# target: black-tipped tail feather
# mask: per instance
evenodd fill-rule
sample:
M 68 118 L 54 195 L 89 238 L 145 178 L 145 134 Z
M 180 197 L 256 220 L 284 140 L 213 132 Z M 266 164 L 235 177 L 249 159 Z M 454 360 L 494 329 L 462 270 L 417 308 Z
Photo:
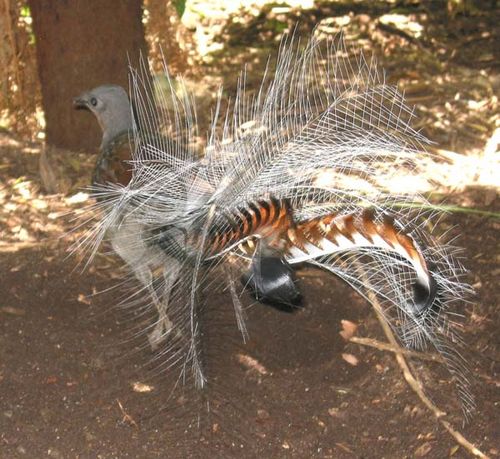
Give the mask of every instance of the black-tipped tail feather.
M 429 269 L 427 282 L 424 282 L 420 279 L 417 280 L 413 286 L 413 290 L 414 296 L 412 304 L 410 306 L 410 312 L 419 318 L 432 318 L 439 314 L 441 307 L 441 303 L 439 286 L 432 272 Z
M 295 271 L 284 258 L 277 256 L 257 256 L 253 260 L 249 271 L 242 276 L 242 283 L 250 289 L 258 301 L 275 307 L 282 310 L 290 311 L 301 305 L 302 296 L 296 284 Z

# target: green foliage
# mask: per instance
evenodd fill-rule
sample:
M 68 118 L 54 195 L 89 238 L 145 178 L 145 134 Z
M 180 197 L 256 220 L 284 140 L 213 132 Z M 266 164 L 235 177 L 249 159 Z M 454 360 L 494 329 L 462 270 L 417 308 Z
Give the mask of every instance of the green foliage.
M 399 208 L 407 208 L 409 207 L 413 208 L 422 209 L 437 210 L 442 212 L 457 213 L 461 213 L 479 215 L 486 217 L 490 217 L 500 219 L 500 212 L 482 210 L 480 209 L 451 205 L 435 205 L 431 204 L 409 203 L 395 203 L 392 207 Z
M 31 17 L 31 14 L 29 6 L 25 5 L 20 8 L 20 16 L 25 18 L 30 17 Z
M 288 27 L 288 23 L 284 21 L 280 21 L 275 19 L 271 19 L 267 21 L 266 22 L 266 28 L 273 31 L 278 34 L 283 33 Z
M 186 0 L 173 0 L 173 5 L 176 10 L 176 11 L 178 15 L 181 19 L 185 11 L 186 5 Z
M 29 42 L 28 40 L 29 45 L 34 45 L 35 43 L 35 35 L 32 29 L 32 20 L 31 13 L 30 9 L 28 5 L 24 5 L 20 7 L 20 11 L 19 16 L 20 14 L 21 21 L 27 32 L 29 37 Z

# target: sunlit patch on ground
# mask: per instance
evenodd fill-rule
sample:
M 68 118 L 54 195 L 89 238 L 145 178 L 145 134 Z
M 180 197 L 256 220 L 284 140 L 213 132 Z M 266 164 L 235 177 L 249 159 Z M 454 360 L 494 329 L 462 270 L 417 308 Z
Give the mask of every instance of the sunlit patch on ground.
M 45 148 L 42 144 L 17 140 L 5 134 L 0 134 L 0 251 L 16 251 L 27 247 L 56 245 L 61 242 L 63 237 L 71 238 L 69 233 L 74 225 L 74 211 L 89 198 L 83 188 L 88 181 L 87 177 L 91 170 L 91 157 L 84 155 L 82 162 L 79 154 L 48 149 L 51 159 L 49 167 L 61 192 L 57 193 L 47 192 L 44 181 L 40 174 L 41 155 Z M 78 165 L 76 171 L 72 165 L 75 161 Z M 83 178 L 77 177 L 81 173 Z
M 498 73 L 491 56 L 494 17 L 456 16 L 450 19 L 421 10 L 394 14 L 378 2 L 370 2 L 356 13 L 343 11 L 329 18 L 333 8 L 342 8 L 343 2 L 331 2 L 307 12 L 294 5 L 213 1 L 188 2 L 185 24 L 194 26 L 202 63 L 193 69 L 192 87 L 204 122 L 210 118 L 211 103 L 220 83 L 224 82 L 224 94 L 231 97 L 241 67 L 248 65 L 250 83 L 256 90 L 268 55 L 274 52 L 281 34 L 300 20 L 299 33 L 308 34 L 315 25 L 318 33 L 333 34 L 343 28 L 349 43 L 377 56 L 389 83 L 398 84 L 411 104 L 415 104 L 417 117 L 412 124 L 435 143 L 427 147 L 433 158 L 423 163 L 421 174 L 395 175 L 384 186 L 396 193 L 421 191 L 433 203 L 449 202 L 452 212 L 443 218 L 442 228 L 460 236 L 457 245 L 464 246 L 464 260 L 477 295 L 463 310 L 465 339 L 471 350 L 479 412 L 462 432 L 491 457 L 498 456 L 495 397 L 498 392 L 498 310 L 499 158 Z M 116 354 L 109 351 L 121 337 L 114 317 L 103 319 L 102 310 L 115 306 L 120 290 L 94 295 L 124 278 L 110 257 L 99 256 L 85 272 L 67 252 L 85 228 L 76 228 L 83 208 L 92 201 L 87 192 L 94 156 L 55 150 L 0 133 L 0 251 L 3 286 L 0 310 L 0 381 L 5 404 L 0 413 L 5 428 L 0 433 L 0 442 L 8 457 L 49 455 L 60 457 L 100 452 L 107 457 L 164 457 L 171 446 L 162 428 L 150 433 L 137 426 L 127 403 L 101 395 L 125 381 L 125 390 L 144 397 L 158 389 L 139 380 L 129 380 L 114 367 Z M 251 407 L 236 420 L 258 426 L 258 435 L 251 441 L 270 447 L 260 457 L 335 457 L 374 456 L 462 457 L 464 451 L 440 428 L 417 399 L 407 390 L 390 353 L 366 347 L 365 335 L 377 336 L 377 328 L 360 299 L 337 282 L 314 274 L 300 273 L 309 293 L 309 307 L 285 319 L 266 308 L 257 311 L 258 333 L 251 334 L 254 340 L 235 360 L 242 372 L 237 394 L 247 388 Z M 335 340 L 339 330 L 347 342 L 345 351 Z M 90 325 L 84 321 L 97 309 L 101 315 Z M 435 384 L 446 395 L 448 386 L 444 378 Z M 245 458 L 246 450 L 238 444 L 232 451 Z M 318 181 L 337 179 L 326 170 Z M 220 436 L 221 427 L 216 422 L 212 431 Z M 132 364 L 140 366 L 145 362 L 137 358 Z M 282 334 L 273 327 L 283 323 Z

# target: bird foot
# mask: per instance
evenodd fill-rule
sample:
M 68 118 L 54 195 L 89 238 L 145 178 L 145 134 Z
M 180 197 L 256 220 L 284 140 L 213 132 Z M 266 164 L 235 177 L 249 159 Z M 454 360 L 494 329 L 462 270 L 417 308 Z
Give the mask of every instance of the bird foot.
M 171 334 L 173 330 L 173 324 L 166 315 L 158 320 L 152 332 L 148 334 L 148 340 L 151 348 L 153 352 L 158 350 L 160 346 Z

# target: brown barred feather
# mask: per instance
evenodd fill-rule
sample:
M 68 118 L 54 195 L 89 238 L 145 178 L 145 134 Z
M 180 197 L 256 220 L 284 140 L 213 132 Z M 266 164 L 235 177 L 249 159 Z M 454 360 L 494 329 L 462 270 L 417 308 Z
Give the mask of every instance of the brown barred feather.
M 256 247 L 252 239 L 264 239 L 268 245 L 280 248 L 286 253 L 293 247 L 309 255 L 308 245 L 322 249 L 322 241 L 325 239 L 342 249 L 344 244 L 338 236 L 342 236 L 352 244 L 356 244 L 356 238 L 362 237 L 365 241 L 363 245 L 376 247 L 381 245 L 374 239 L 378 236 L 387 244 L 388 248 L 396 251 L 420 267 L 424 273 L 428 276 L 428 268 L 419 248 L 411 236 L 405 233 L 397 225 L 391 215 L 383 214 L 381 220 L 377 222 L 377 215 L 373 209 L 364 209 L 360 212 L 343 215 L 332 213 L 296 223 L 290 203 L 286 200 L 278 200 L 273 197 L 250 204 L 244 208 L 238 208 L 232 216 L 225 216 L 229 224 L 227 229 L 216 233 L 209 244 L 209 252 L 212 256 L 216 256 L 242 239 L 248 239 L 239 249 L 246 254 L 252 254 Z

